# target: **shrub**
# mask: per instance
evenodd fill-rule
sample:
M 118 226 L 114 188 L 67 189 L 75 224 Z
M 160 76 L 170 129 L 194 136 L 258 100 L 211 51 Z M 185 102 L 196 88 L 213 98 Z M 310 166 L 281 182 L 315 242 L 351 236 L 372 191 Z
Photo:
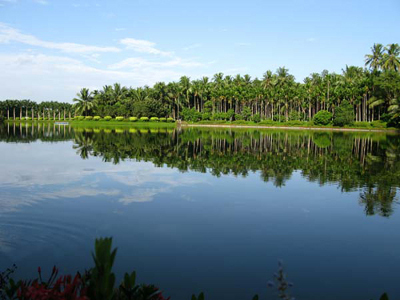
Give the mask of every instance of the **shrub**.
M 354 112 L 353 105 L 352 105 L 347 101 L 343 101 L 340 106 L 335 109 L 335 114 L 333 120 L 333 124 L 336 126 L 341 126 L 352 125 L 354 121 Z
M 248 107 L 244 107 L 241 113 L 242 118 L 247 121 L 248 120 L 250 120 L 251 112 L 250 108 Z
M 160 122 L 167 122 L 167 118 L 162 117 L 162 118 L 159 119 Z
M 75 118 L 79 121 L 81 121 L 85 119 L 85 117 L 83 116 L 78 116 Z
M 20 119 L 21 121 L 25 120 L 25 117 L 21 117 Z
M 315 114 L 313 120 L 314 124 L 319 125 L 327 125 L 331 122 L 332 118 L 332 114 L 329 112 L 325 110 L 322 110 Z
M 194 122 L 198 121 L 202 119 L 202 116 L 200 112 L 196 111 L 196 109 L 194 108 L 189 109 L 187 108 L 183 108 L 181 114 L 182 119 L 186 121 L 193 122 Z
M 159 122 L 159 118 L 157 117 L 151 117 L 150 120 L 152 122 Z
M 140 121 L 144 122 L 148 122 L 149 120 L 149 118 L 147 117 L 142 117 L 141 116 Z
M 168 119 L 167 117 L 167 122 L 175 122 L 175 120 L 173 118 L 169 117 Z
M 98 121 L 102 118 L 99 116 L 94 116 L 93 119 L 94 121 Z
M 117 116 L 115 119 L 115 120 L 120 122 L 123 121 L 124 121 L 124 117 L 122 116 Z
M 290 126 L 302 126 L 307 125 L 307 123 L 302 121 L 296 120 L 291 120 L 286 122 L 285 121 L 285 125 Z
M 247 124 L 247 121 L 241 120 L 236 120 L 231 123 L 233 124 L 239 125 L 242 124 Z
M 379 121 L 374 121 L 370 123 L 371 125 L 371 127 L 378 128 L 385 128 L 387 127 L 387 123 L 382 121 L 377 120 Z
M 368 122 L 354 122 L 352 125 L 352 127 L 361 128 L 370 128 L 371 126 L 372 125 Z
M 203 120 L 211 120 L 211 113 L 209 112 L 205 112 L 201 114 L 202 121 Z
M 104 119 L 104 121 L 108 121 L 112 120 L 112 117 L 110 116 L 105 116 Z
M 93 120 L 93 117 L 91 116 L 87 116 L 86 115 L 85 120 L 90 120 L 88 121 Z
M 32 119 L 30 117 L 26 117 L 26 118 L 24 119 L 28 121 Z
M 276 122 L 272 120 L 263 120 L 258 124 L 263 125 L 268 125 L 270 126 L 277 125 L 277 122 Z
M 253 122 L 258 123 L 261 121 L 261 118 L 259 114 L 254 114 L 252 118 L 251 118 Z
M 136 117 L 130 117 L 129 120 L 131 122 L 137 122 L 138 120 L 138 118 Z
M 291 111 L 289 115 L 289 120 L 292 121 L 297 121 L 302 119 L 301 116 L 301 114 L 297 111 Z

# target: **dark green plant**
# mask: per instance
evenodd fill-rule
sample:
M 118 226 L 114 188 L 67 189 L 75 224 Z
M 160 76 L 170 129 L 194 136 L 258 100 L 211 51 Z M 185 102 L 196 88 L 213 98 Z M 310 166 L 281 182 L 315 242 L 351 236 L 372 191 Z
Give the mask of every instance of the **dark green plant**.
M 332 120 L 332 114 L 329 112 L 325 110 L 321 110 L 314 116 L 313 121 L 315 125 L 329 125 Z
M 353 105 L 352 105 L 347 101 L 343 101 L 340 105 L 340 106 L 335 109 L 335 113 L 333 119 L 333 124 L 336 126 L 341 126 L 352 125 L 354 121 L 354 112 Z

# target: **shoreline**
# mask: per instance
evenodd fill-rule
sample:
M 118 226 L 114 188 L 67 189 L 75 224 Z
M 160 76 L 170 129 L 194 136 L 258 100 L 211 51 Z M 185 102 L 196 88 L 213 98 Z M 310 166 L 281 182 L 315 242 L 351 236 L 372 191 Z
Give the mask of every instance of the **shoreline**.
M 182 123 L 180 127 L 199 127 L 222 128 L 242 128 L 247 129 L 245 128 L 252 129 L 273 129 L 296 130 L 312 130 L 327 131 L 360 132 L 371 132 L 396 133 L 400 133 L 400 129 L 387 129 L 383 128 L 383 129 L 374 128 L 370 129 L 364 128 L 350 128 L 328 127 L 314 127 L 306 126 L 308 127 L 294 126 L 279 126 L 257 125 L 245 125 L 223 124 L 194 124 Z
M 289 130 L 298 130 L 321 131 L 351 132 L 365 132 L 388 133 L 393 133 L 400 134 L 400 129 L 390 128 L 360 128 L 330 127 L 302 126 L 285 126 L 261 125 L 231 124 L 205 124 L 189 123 L 183 122 L 179 124 L 178 122 L 171 123 L 163 122 L 150 122 L 108 121 L 80 121 L 72 120 L 74 121 L 67 120 L 65 121 L 61 120 L 41 121 L 5 120 L 4 124 L 45 124 L 58 125 L 53 123 L 60 122 L 67 122 L 69 125 L 60 125 L 61 126 L 72 126 L 103 127 L 180 127 L 191 127 L 216 128 L 251 129 L 266 129 Z

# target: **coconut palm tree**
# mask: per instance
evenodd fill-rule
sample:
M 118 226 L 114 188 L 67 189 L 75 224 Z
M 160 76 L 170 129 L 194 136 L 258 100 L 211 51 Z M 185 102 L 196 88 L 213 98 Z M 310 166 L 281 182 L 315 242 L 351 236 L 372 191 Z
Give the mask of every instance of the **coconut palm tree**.
M 91 92 L 86 88 L 82 88 L 80 92 L 78 93 L 77 94 L 77 98 L 72 99 L 75 102 L 77 102 L 75 107 L 77 113 L 81 113 L 85 116 L 87 116 L 89 111 L 90 111 L 95 107 L 96 103 L 95 103 Z
M 383 59 L 383 69 L 388 70 L 400 71 L 400 48 L 399 44 L 395 43 L 397 44 L 390 44 L 384 49 L 388 52 L 384 54 Z
M 371 52 L 373 53 L 365 55 L 365 65 L 370 67 L 371 69 L 375 71 L 381 69 L 383 65 L 384 52 L 385 50 L 382 44 L 377 43 L 372 46 L 374 47 L 371 47 Z

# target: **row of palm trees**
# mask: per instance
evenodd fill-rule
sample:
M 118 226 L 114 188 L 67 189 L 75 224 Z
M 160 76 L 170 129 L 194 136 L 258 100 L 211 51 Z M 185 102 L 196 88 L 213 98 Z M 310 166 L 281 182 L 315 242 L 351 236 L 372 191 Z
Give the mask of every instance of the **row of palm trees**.
M 261 79 L 257 78 L 253 79 L 248 75 L 225 76 L 222 72 L 215 74 L 212 79 L 206 77 L 196 80 L 191 80 L 186 76 L 181 77 L 179 81 L 167 83 L 162 82 L 156 83 L 153 87 L 127 88 L 117 84 L 113 86 L 105 86 L 100 90 L 96 90 L 91 93 L 88 89 L 82 89 L 75 100 L 78 104 L 79 112 L 88 114 L 105 112 L 109 108 L 118 106 L 118 110 L 113 114 L 128 115 L 135 115 L 135 103 L 146 103 L 150 101 L 156 101 L 158 105 L 163 106 L 171 117 L 180 118 L 180 112 L 184 109 L 193 109 L 200 113 L 207 113 L 212 116 L 217 113 L 241 114 L 245 109 L 250 111 L 251 116 L 258 114 L 261 118 L 286 121 L 290 119 L 309 120 L 320 110 L 327 110 L 334 113 L 336 108 L 345 100 L 354 105 L 355 121 L 370 121 L 379 120 L 384 112 L 395 116 L 399 114 L 400 82 L 400 46 L 396 44 L 391 44 L 384 48 L 381 44 L 376 44 L 371 48 L 372 53 L 365 56 L 366 68 L 347 66 L 342 70 L 342 74 L 331 73 L 325 70 L 321 73 L 313 73 L 305 79 L 303 83 L 296 82 L 294 76 L 284 67 L 278 68 L 275 72 L 267 71 Z
M 27 100 L 5 104 L 7 111 L 11 109 L 15 118 L 15 110 L 20 110 L 20 117 L 23 110 L 30 111 L 43 111 L 42 115 L 48 114 L 59 115 L 66 112 L 82 115 L 119 116 L 168 116 L 177 119 L 186 117 L 182 110 L 196 111 L 196 119 L 211 119 L 216 116 L 250 119 L 256 115 L 260 118 L 278 121 L 299 120 L 311 120 L 318 111 L 327 110 L 333 113 L 346 100 L 354 106 L 355 121 L 371 121 L 380 120 L 382 116 L 396 118 L 400 117 L 400 45 L 392 44 L 385 47 L 376 43 L 371 49 L 371 53 L 365 56 L 365 68 L 346 65 L 341 74 L 331 73 L 326 70 L 320 73 L 313 73 L 301 82 L 296 82 L 294 76 L 284 67 L 278 68 L 276 72 L 268 71 L 260 78 L 252 79 L 250 75 L 227 76 L 222 73 L 217 73 L 212 78 L 204 77 L 193 81 L 185 75 L 179 81 L 170 83 L 158 82 L 152 87 L 147 86 L 136 88 L 124 87 L 117 83 L 112 86 L 106 85 L 102 89 L 91 91 L 84 87 L 73 100 L 76 104 L 49 102 L 37 105 Z
M 53 119 L 53 120 L 71 118 L 74 112 L 74 108 L 72 104 L 53 101 L 47 102 L 42 102 L 39 104 L 33 101 L 29 100 L 7 100 L 3 101 L 0 101 L 0 116 L 5 116 L 8 120 L 12 119 L 14 120 L 18 118 L 20 119 L 24 118 Z

